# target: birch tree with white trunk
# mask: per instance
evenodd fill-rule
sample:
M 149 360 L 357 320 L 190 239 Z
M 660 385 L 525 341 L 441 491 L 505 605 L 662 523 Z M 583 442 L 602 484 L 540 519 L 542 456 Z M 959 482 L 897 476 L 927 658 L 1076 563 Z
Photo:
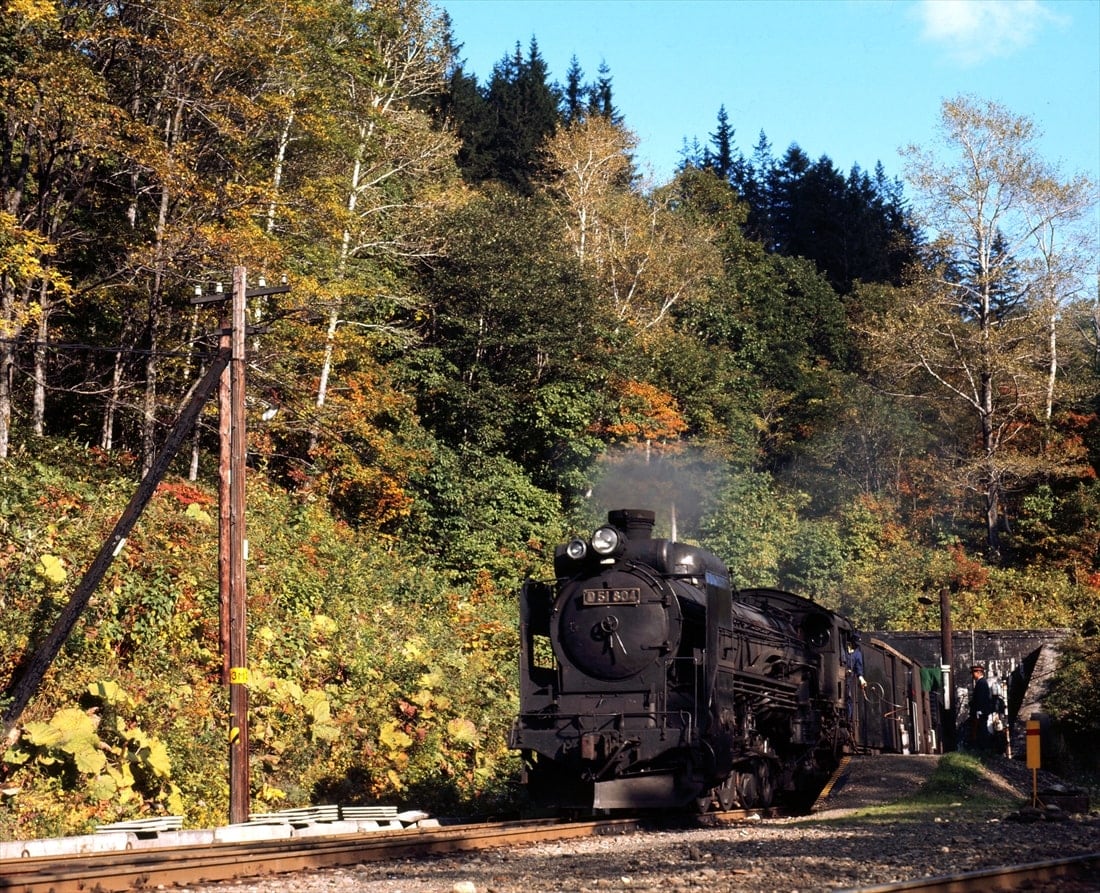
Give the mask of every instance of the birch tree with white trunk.
M 1058 335 L 1063 307 L 1079 295 L 1090 267 L 1096 267 L 1077 226 L 1096 201 L 1096 185 L 1080 175 L 1065 177 L 1039 154 L 1036 124 L 996 103 L 965 96 L 943 102 L 935 146 L 904 149 L 917 214 L 931 240 L 926 268 L 903 293 L 895 313 L 872 335 L 881 372 L 888 370 L 900 391 L 951 405 L 974 423 L 973 439 L 961 433 L 957 442 L 974 446 L 956 460 L 967 487 L 980 497 L 989 550 L 995 555 L 1010 521 L 1005 512 L 1005 495 L 1012 488 L 1043 473 L 1071 473 L 1080 457 L 1047 448 L 1058 401 Z

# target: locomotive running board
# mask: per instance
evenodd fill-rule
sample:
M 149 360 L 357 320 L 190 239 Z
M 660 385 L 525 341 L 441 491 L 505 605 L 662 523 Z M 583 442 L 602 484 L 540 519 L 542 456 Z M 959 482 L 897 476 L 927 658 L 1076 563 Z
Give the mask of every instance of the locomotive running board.
M 810 812 L 815 812 L 822 808 L 825 800 L 827 800 L 833 788 L 846 772 L 851 757 L 847 755 L 842 757 L 837 768 L 827 782 L 811 807 Z

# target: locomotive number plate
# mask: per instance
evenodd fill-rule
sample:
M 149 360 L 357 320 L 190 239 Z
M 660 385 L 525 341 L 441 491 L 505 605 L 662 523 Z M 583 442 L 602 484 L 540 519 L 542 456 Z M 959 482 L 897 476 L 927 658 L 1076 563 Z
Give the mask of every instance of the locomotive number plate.
M 641 599 L 641 588 L 632 588 L 608 589 L 583 589 L 583 604 L 588 605 L 617 604 L 639 604 Z

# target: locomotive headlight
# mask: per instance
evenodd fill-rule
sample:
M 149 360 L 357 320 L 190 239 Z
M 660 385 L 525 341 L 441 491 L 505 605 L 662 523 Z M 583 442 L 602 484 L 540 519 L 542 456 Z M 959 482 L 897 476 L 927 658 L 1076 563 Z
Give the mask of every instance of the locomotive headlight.
M 575 561 L 583 559 L 587 553 L 587 545 L 584 540 L 577 538 L 569 542 L 566 548 L 566 553 L 569 558 Z
M 604 556 L 611 555 L 618 547 L 620 543 L 620 536 L 617 530 L 611 527 L 601 527 L 594 532 L 591 539 L 592 548 L 599 554 Z

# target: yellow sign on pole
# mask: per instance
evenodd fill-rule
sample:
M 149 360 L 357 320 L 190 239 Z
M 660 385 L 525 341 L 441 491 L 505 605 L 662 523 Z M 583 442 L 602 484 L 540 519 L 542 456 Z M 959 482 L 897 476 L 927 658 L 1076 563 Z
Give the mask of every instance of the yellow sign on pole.
M 1040 723 L 1038 719 L 1027 720 L 1026 729 L 1026 764 L 1029 769 L 1037 769 L 1041 767 L 1040 752 Z
M 1027 720 L 1026 729 L 1026 766 L 1033 771 L 1033 792 L 1032 805 L 1036 807 L 1038 803 L 1037 788 L 1037 772 L 1041 765 L 1040 740 L 1040 721 L 1036 719 Z

